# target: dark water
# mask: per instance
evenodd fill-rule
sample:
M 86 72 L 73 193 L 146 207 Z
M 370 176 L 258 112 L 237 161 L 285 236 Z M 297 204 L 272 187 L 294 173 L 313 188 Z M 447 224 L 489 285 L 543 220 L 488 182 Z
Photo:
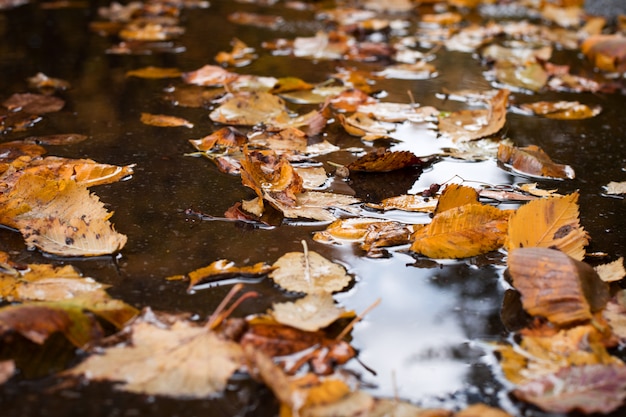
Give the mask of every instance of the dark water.
M 35 4 L 0 12 L 0 99 L 27 90 L 25 79 L 39 72 L 69 81 L 73 88 L 61 94 L 68 103 L 61 112 L 52 114 L 26 132 L 6 133 L 2 142 L 34 135 L 75 132 L 91 137 L 81 144 L 47 147 L 49 155 L 91 159 L 112 164 L 137 163 L 132 180 L 92 189 L 114 214 L 115 229 L 128 236 L 128 243 L 118 257 L 63 261 L 25 250 L 20 234 L 0 228 L 0 249 L 12 253 L 13 259 L 28 263 L 44 262 L 71 263 L 87 276 L 111 285 L 110 293 L 136 307 L 209 315 L 230 288 L 223 286 L 186 293 L 185 283 L 165 281 L 165 277 L 191 271 L 223 257 L 245 265 L 263 261 L 271 263 L 286 252 L 301 250 L 300 240 L 307 239 L 309 248 L 345 265 L 356 281 L 351 289 L 335 297 L 347 308 L 361 312 L 380 297 L 383 302 L 352 331 L 352 343 L 360 352 L 359 358 L 378 373 L 374 377 L 355 362 L 348 367 L 361 374 L 368 390 L 378 396 L 403 398 L 427 406 L 458 407 L 480 401 L 503 407 L 515 415 L 533 416 L 542 414 L 509 399 L 491 369 L 492 358 L 483 350 L 483 342 L 504 340 L 508 335 L 499 317 L 503 293 L 503 254 L 491 254 L 464 261 L 434 263 L 398 252 L 388 259 L 366 259 L 356 248 L 324 246 L 311 241 L 311 234 L 323 226 L 282 226 L 265 231 L 227 222 L 205 221 L 184 213 L 188 208 L 219 216 L 236 201 L 251 197 L 238 178 L 220 174 L 209 161 L 184 155 L 193 151 L 186 139 L 199 138 L 215 130 L 206 109 L 177 108 L 162 100 L 163 90 L 173 81 L 126 78 L 125 71 L 151 65 L 191 71 L 211 62 L 218 51 L 227 50 L 234 35 L 258 50 L 263 56 L 240 72 L 278 77 L 294 75 L 311 82 L 324 81 L 340 64 L 266 55 L 259 46 L 260 40 L 313 34 L 319 25 L 309 12 L 289 12 L 290 23 L 278 31 L 231 25 L 224 17 L 235 9 L 273 13 L 272 9 L 215 0 L 209 9 L 184 11 L 181 23 L 187 31 L 177 42 L 187 48 L 184 53 L 143 56 L 115 56 L 104 53 L 112 41 L 88 31 L 89 22 L 97 19 L 95 2 L 73 8 L 46 10 Z M 508 114 L 507 135 L 518 145 L 538 144 L 556 161 L 573 165 L 578 178 L 567 182 L 540 181 L 541 186 L 558 188 L 561 193 L 580 191 L 581 222 L 592 238 L 588 252 L 607 252 L 611 259 L 626 255 L 626 201 L 601 195 L 603 185 L 626 178 L 626 101 L 621 94 L 544 95 L 602 105 L 604 112 L 590 121 L 560 121 Z M 105 383 L 59 389 L 51 371 L 65 368 L 76 358 L 61 338 L 55 338 L 41 350 L 28 345 L 6 345 L 1 349 L 23 349 L 22 373 L 0 389 L 2 416 L 126 416 L 145 415 L 166 416 L 275 415 L 276 403 L 268 389 L 246 379 L 235 380 L 223 399 L 200 401 L 148 397 L 121 393 Z M 387 174 L 353 182 L 353 189 L 365 200 L 419 191 L 457 175 L 468 180 L 502 185 L 529 181 L 500 169 L 494 162 L 466 163 L 448 160 L 437 163 L 420 176 L 418 172 Z M 441 76 L 427 81 L 384 81 L 376 86 L 388 93 L 387 100 L 408 102 L 407 89 L 419 103 L 449 110 L 455 105 L 434 98 L 442 89 L 487 88 L 480 63 L 468 54 L 440 52 L 435 62 Z M 288 296 L 267 281 L 247 286 L 265 295 L 242 304 L 238 314 L 259 313 Z M 426 156 L 441 144 L 431 135 L 404 127 L 398 147 Z M 194 129 L 149 127 L 138 122 L 142 111 L 182 116 L 195 123 Z M 368 146 L 336 129 L 327 139 L 341 146 Z M 526 101 L 542 98 L 514 94 L 511 100 Z

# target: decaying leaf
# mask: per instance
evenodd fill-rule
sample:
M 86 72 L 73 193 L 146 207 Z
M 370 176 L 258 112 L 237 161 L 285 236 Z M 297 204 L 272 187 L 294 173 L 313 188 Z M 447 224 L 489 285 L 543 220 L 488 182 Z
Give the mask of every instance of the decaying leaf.
M 237 343 L 226 340 L 207 328 L 187 321 L 177 320 L 170 324 L 161 321 L 148 311 L 140 319 L 135 321 L 128 327 L 129 339 L 126 343 L 105 348 L 101 354 L 94 354 L 77 366 L 67 371 L 65 375 L 83 376 L 91 380 L 120 383 L 119 388 L 127 391 L 149 395 L 159 395 L 185 398 L 204 398 L 221 394 L 232 374 L 244 364 L 243 350 Z
M 590 106 L 582 104 L 577 101 L 538 101 L 538 102 L 522 104 L 520 108 L 529 112 L 549 118 L 561 120 L 580 120 L 590 118 L 600 114 L 601 110 L 601 106 Z
M 269 93 L 259 92 L 242 92 L 231 96 L 224 101 L 221 105 L 210 113 L 210 117 L 213 121 L 225 124 L 251 126 L 258 124 L 264 124 L 272 126 L 286 126 L 290 120 L 290 116 L 286 107 L 284 100 L 279 97 Z
M 45 74 L 39 71 L 35 76 L 27 78 L 29 85 L 34 88 L 44 91 L 52 90 L 53 91 L 60 91 L 69 89 L 71 85 L 68 81 L 57 78 L 49 77 Z
M 554 249 L 527 247 L 513 250 L 509 253 L 508 262 L 509 271 L 514 287 L 521 293 L 523 307 L 530 315 L 543 317 L 558 326 L 565 326 L 573 323 L 586 322 L 592 319 L 594 313 L 604 308 L 609 299 L 609 290 L 607 284 L 603 282 L 593 268 L 587 264 L 573 259 L 562 252 Z
M 611 299 L 602 313 L 604 318 L 609 324 L 613 334 L 621 340 L 626 340 L 626 290 L 621 290 L 616 293 L 612 299 Z
M 385 148 L 379 148 L 370 152 L 347 165 L 347 167 L 350 171 L 363 172 L 387 172 L 410 167 L 423 165 L 423 160 L 411 152 L 407 151 L 391 151 Z
M 512 417 L 510 414 L 501 409 L 489 406 L 485 404 L 480 403 L 476 403 L 469 406 L 461 410 L 454 414 L 454 417 Z
M 409 195 L 406 194 L 398 196 L 392 197 L 382 200 L 380 204 L 372 203 L 367 203 L 367 206 L 373 208 L 381 210 L 400 210 L 412 212 L 422 212 L 429 213 L 434 211 L 438 201 L 437 197 L 425 197 L 421 195 L 413 194 Z
M 274 303 L 272 309 L 269 313 L 277 322 L 306 331 L 316 331 L 329 325 L 341 317 L 346 317 L 352 314 L 337 306 L 331 294 L 325 293 L 312 293 L 294 302 Z
M 510 253 L 517 248 L 540 247 L 555 248 L 560 250 L 577 260 L 582 260 L 585 254 L 585 247 L 588 243 L 588 236 L 585 230 L 580 226 L 578 204 L 578 193 L 573 193 L 565 196 L 553 196 L 532 201 L 519 208 L 511 217 L 509 224 L 507 243 L 507 247 Z
M 433 122 L 437 121 L 437 117 L 439 112 L 436 108 L 428 106 L 419 106 L 410 104 L 387 102 L 379 102 L 375 103 L 365 103 L 361 104 L 357 107 L 358 112 L 366 114 L 370 117 L 380 121 L 398 123 L 408 121 L 414 123 L 422 123 L 428 121 Z
M 479 139 L 496 134 L 504 127 L 506 120 L 506 114 L 509 94 L 509 90 L 502 89 L 488 101 L 488 110 L 463 110 L 451 113 L 443 117 L 440 117 L 439 126 L 439 132 L 450 137 L 455 141 L 467 141 Z
M 466 204 L 442 212 L 434 217 L 429 225 L 416 231 L 412 237 L 411 251 L 433 258 L 464 258 L 486 253 L 500 248 L 505 242 L 509 216 L 510 212 L 497 209 L 491 206 L 478 204 Z
M 189 291 L 196 285 L 206 282 L 211 282 L 235 276 L 241 276 L 248 277 L 265 275 L 273 269 L 262 261 L 252 266 L 236 266 L 234 262 L 223 259 L 211 263 L 207 266 L 199 268 L 184 275 L 179 275 L 168 277 L 167 280 L 172 280 L 189 279 Z
M 516 388 L 512 393 L 518 398 L 536 405 L 546 411 L 553 413 L 568 413 L 574 411 L 580 411 L 586 414 L 599 413 L 607 414 L 621 406 L 626 396 L 626 366 L 606 365 L 595 365 L 577 366 L 564 368 L 552 375 L 537 379 Z
M 232 50 L 229 52 L 221 51 L 216 55 L 215 60 L 218 64 L 225 66 L 243 67 L 250 64 L 256 57 L 254 48 L 250 47 L 242 41 L 236 38 L 231 41 Z
M 155 114 L 144 113 L 141 114 L 141 122 L 147 125 L 162 127 L 182 127 L 193 128 L 193 124 L 185 119 L 178 117 L 169 115 Z
M 206 65 L 197 70 L 188 72 L 182 74 L 183 81 L 190 84 L 205 86 L 213 86 L 220 87 L 233 82 L 234 81 L 239 78 L 239 74 L 227 70 L 219 66 L 213 65 Z
M 620 257 L 614 261 L 606 264 L 602 264 L 595 267 L 594 268 L 596 272 L 602 281 L 607 282 L 613 282 L 618 281 L 626 277 L 626 270 L 624 267 L 624 258 Z
M 113 215 L 106 211 L 102 202 L 94 195 L 89 193 L 86 187 L 71 180 L 54 181 L 30 174 L 25 174 L 19 178 L 12 189 L 2 198 L 5 202 L 0 211 L 0 223 L 19 229 L 29 247 L 36 247 L 46 252 L 64 256 L 96 256 L 114 253 L 120 250 L 126 243 L 126 236 L 116 232 L 108 219 Z
M 24 139 L 24 142 L 33 144 L 42 145 L 66 145 L 79 143 L 83 141 L 88 139 L 88 136 L 80 134 L 70 133 L 66 134 L 56 134 L 40 136 L 31 136 Z
M 272 266 L 274 269 L 269 275 L 274 281 L 278 285 L 288 291 L 302 292 L 307 294 L 311 294 L 323 292 L 329 293 L 340 291 L 348 285 L 352 280 L 343 266 L 328 260 L 316 252 L 312 251 L 304 252 L 289 252 L 278 259 Z
M 534 196 L 540 197 L 559 196 L 559 194 L 556 194 L 557 189 L 551 190 L 547 190 L 541 189 L 537 187 L 537 183 L 524 183 L 517 186 L 523 191 Z

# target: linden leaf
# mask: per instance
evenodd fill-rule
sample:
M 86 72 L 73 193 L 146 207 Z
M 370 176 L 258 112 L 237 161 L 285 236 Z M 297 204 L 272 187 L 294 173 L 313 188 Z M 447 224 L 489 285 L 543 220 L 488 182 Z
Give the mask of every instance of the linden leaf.
M 571 258 L 562 252 L 554 249 L 532 247 L 528 248 L 515 249 L 509 253 L 508 263 L 513 285 L 521 294 L 523 307 L 530 314 L 534 316 L 541 316 L 558 326 L 563 326 L 578 322 L 591 321 L 593 313 L 603 309 L 609 298 L 609 290 L 607 284 L 603 282 L 591 266 Z
M 272 309 L 269 313 L 277 322 L 306 331 L 316 331 L 329 325 L 341 317 L 352 315 L 336 305 L 332 296 L 330 293 L 314 293 L 306 296 L 294 302 L 274 303 Z
M 330 293 L 342 290 L 350 283 L 351 278 L 347 273 L 344 267 L 328 260 L 316 252 L 308 251 L 306 253 L 298 252 L 291 252 L 284 255 L 277 260 L 272 266 L 274 269 L 269 275 L 274 281 L 278 285 L 288 291 L 292 291 L 301 292 L 309 294 L 324 292 Z
M 410 250 L 432 258 L 461 258 L 474 256 L 495 250 L 504 245 L 510 213 L 491 206 L 478 204 L 466 204 L 442 212 L 434 217 L 430 224 L 414 233 L 412 237 L 413 241 Z
M 266 193 L 265 198 L 267 200 L 287 218 L 303 218 L 324 221 L 333 221 L 338 218 L 329 209 L 335 208 L 349 212 L 354 212 L 359 211 L 351 206 L 360 201 L 356 198 L 348 195 L 316 191 L 306 191 L 295 195 L 295 205 L 287 204 L 274 198 Z
M 73 181 L 53 181 L 34 175 L 26 174 L 21 176 L 6 197 L 6 202 L 0 210 L 0 223 L 19 229 L 25 239 L 27 245 L 61 256 L 96 256 L 110 254 L 120 250 L 126 244 L 126 236 L 116 232 L 108 220 L 112 213 L 108 213 L 97 197 L 89 192 L 86 187 Z
M 606 190 L 606 193 L 610 195 L 615 195 L 626 194 L 626 181 L 619 182 L 611 181 L 605 186 Z
M 189 322 L 178 320 L 171 324 L 167 324 L 146 314 L 127 328 L 130 338 L 126 343 L 104 348 L 101 354 L 91 356 L 76 367 L 68 371 L 66 375 L 82 375 L 90 380 L 118 382 L 121 390 L 150 395 L 161 395 L 173 397 L 204 398 L 219 395 L 225 388 L 228 380 L 236 370 L 242 366 L 244 361 L 243 350 L 237 343 L 220 338 L 217 334 L 204 327 Z
M 4 101 L 2 105 L 13 112 L 20 111 L 31 114 L 41 114 L 55 112 L 59 111 L 63 108 L 65 104 L 64 100 L 54 96 L 29 93 L 16 93 Z
M 498 150 L 497 159 L 504 164 L 510 165 L 516 170 L 524 174 L 535 176 L 551 178 L 563 178 L 572 179 L 576 176 L 572 167 L 568 165 L 557 164 L 540 148 L 534 145 L 520 148 L 506 144 L 500 143 Z
M 507 248 L 510 253 L 516 248 L 539 247 L 557 248 L 577 260 L 582 260 L 585 254 L 585 247 L 588 243 L 588 235 L 580 225 L 578 205 L 578 193 L 573 193 L 565 196 L 555 196 L 542 199 L 534 200 L 519 208 L 510 218 L 507 242 Z
M 420 212 L 429 213 L 434 211 L 439 200 L 435 197 L 425 197 L 421 195 L 414 194 L 408 195 L 402 195 L 383 199 L 380 204 L 370 203 L 365 204 L 369 207 L 381 210 L 399 210 L 413 212 Z
M 531 403 L 550 413 L 568 413 L 574 411 L 580 411 L 587 414 L 598 413 L 608 414 L 622 405 L 626 396 L 626 365 L 600 365 L 566 367 L 551 375 L 536 379 L 516 388 L 513 393 L 517 398 Z

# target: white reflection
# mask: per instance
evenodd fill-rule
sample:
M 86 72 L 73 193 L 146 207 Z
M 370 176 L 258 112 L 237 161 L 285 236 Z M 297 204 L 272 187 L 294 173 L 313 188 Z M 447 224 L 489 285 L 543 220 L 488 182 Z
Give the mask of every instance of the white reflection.
M 350 260 L 352 271 L 360 280 L 354 292 L 339 301 L 348 308 L 361 312 L 377 298 L 381 298 L 381 304 L 369 313 L 363 322 L 357 325 L 352 333 L 353 339 L 352 344 L 361 350 L 359 357 L 363 363 L 378 373 L 374 378 L 355 362 L 351 368 L 363 374 L 364 381 L 375 384 L 372 394 L 383 397 L 398 397 L 415 401 L 431 396 L 437 396 L 463 389 L 468 363 L 453 357 L 450 351 L 465 344 L 467 339 L 455 313 L 457 299 L 454 291 L 442 289 L 428 282 L 434 271 L 402 266 L 398 268 L 398 257 L 406 257 L 408 263 L 413 259 L 405 255 L 395 254 L 393 263 L 389 260 L 389 269 L 380 264 L 387 261 L 354 258 Z M 372 261 L 378 263 L 373 269 Z

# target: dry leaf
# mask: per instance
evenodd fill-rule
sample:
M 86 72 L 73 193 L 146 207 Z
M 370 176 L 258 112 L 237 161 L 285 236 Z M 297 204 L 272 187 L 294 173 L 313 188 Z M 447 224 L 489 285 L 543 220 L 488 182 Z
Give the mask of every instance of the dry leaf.
M 562 252 L 554 249 L 528 247 L 513 250 L 509 253 L 508 265 L 513 285 L 521 294 L 523 307 L 530 314 L 534 316 L 541 316 L 558 326 L 564 326 L 579 322 L 585 322 L 591 320 L 594 313 L 604 308 L 610 296 L 607 284 L 603 282 L 591 266 L 571 258 Z
M 157 114 L 141 113 L 141 122 L 147 125 L 162 127 L 182 127 L 193 128 L 194 124 L 184 119 L 179 117 L 167 115 Z
M 433 258 L 464 258 L 486 253 L 498 249 L 504 244 L 510 213 L 487 205 L 475 204 L 466 204 L 442 212 L 434 217 L 430 224 L 414 233 L 412 237 L 413 242 L 410 248 L 411 251 Z
M 233 373 L 244 364 L 243 350 L 237 343 L 225 340 L 203 326 L 180 320 L 168 325 L 156 319 L 149 312 L 144 314 L 143 319 L 133 322 L 127 329 L 131 339 L 127 342 L 103 349 L 102 353 L 90 356 L 82 363 L 66 372 L 66 375 L 84 376 L 90 380 L 115 382 L 120 384 L 119 388 L 127 391 L 149 395 L 159 395 L 185 398 L 202 398 L 211 397 L 221 394 Z
M 573 168 L 568 165 L 555 164 L 546 153 L 540 148 L 534 145 L 520 148 L 504 144 L 500 144 L 497 157 L 499 162 L 512 166 L 516 171 L 530 175 L 551 178 L 562 178 L 573 179 L 575 175 Z
M 269 275 L 274 281 L 278 285 L 288 291 L 293 291 L 311 294 L 323 292 L 329 293 L 340 291 L 348 285 L 352 279 L 347 273 L 344 267 L 328 260 L 316 252 L 308 251 L 306 253 L 298 252 L 291 252 L 284 255 L 271 266 L 275 269 Z
M 578 192 L 564 196 L 552 197 L 531 201 L 518 209 L 510 218 L 507 242 L 507 248 L 510 253 L 517 248 L 540 247 L 555 248 L 560 250 L 577 260 L 583 260 L 585 253 L 585 247 L 588 243 L 588 235 L 580 225 L 578 205 Z
M 328 326 L 339 318 L 350 315 L 350 313 L 339 307 L 335 303 L 334 299 L 330 293 L 314 293 L 306 296 L 294 302 L 274 303 L 272 309 L 269 313 L 277 322 L 306 331 L 316 331 Z
M 62 256 L 96 256 L 114 253 L 120 250 L 126 243 L 126 236 L 116 232 L 108 220 L 112 214 L 107 211 L 95 195 L 89 193 L 86 187 L 73 181 L 55 181 L 29 174 L 23 174 L 18 180 L 15 185 L 4 198 L 6 202 L 0 211 L 0 223 L 19 229 L 29 247 L 38 247 L 43 251 Z

